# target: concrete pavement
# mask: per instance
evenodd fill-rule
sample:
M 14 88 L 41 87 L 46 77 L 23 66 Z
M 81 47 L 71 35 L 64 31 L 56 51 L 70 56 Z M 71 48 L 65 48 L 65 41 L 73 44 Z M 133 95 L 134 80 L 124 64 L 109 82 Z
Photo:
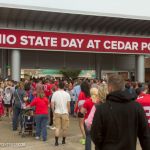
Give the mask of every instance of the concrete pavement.
M 81 137 L 78 125 L 77 119 L 73 118 L 71 118 L 70 125 L 70 127 L 67 140 L 67 144 L 65 145 L 60 144 L 58 147 L 55 147 L 54 144 L 54 131 L 52 130 L 48 130 L 48 141 L 46 142 L 41 141 L 37 141 L 31 136 L 27 135 L 26 137 L 22 138 L 18 133 L 18 131 L 13 132 L 11 129 L 11 124 L 9 119 L 4 117 L 2 121 L 0 121 L 0 143 L 10 143 L 10 145 L 6 146 L 5 145 L 1 146 L 0 145 L 0 150 L 84 150 L 84 146 L 79 143 L 79 141 Z M 18 145 L 12 145 L 15 143 L 21 143 L 23 144 L 19 147 Z M 141 150 L 139 145 L 136 146 L 138 146 L 137 150 Z M 58 141 L 61 143 L 62 138 Z M 91 149 L 94 150 L 94 147 Z

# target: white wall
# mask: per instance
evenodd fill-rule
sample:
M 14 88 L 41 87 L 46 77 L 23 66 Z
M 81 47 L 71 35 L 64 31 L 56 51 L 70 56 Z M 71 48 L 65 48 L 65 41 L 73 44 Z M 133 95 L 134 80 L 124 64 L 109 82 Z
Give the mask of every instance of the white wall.
M 76 13 L 89 14 L 102 15 L 122 17 L 127 17 L 133 18 L 146 19 L 150 20 L 150 10 L 149 8 L 150 4 L 150 0 L 0 0 L 0 5 L 1 7 L 5 6 L 4 7 L 10 6 L 9 7 L 21 8 L 30 9 L 35 9 L 48 11 L 52 11 L 69 12 Z

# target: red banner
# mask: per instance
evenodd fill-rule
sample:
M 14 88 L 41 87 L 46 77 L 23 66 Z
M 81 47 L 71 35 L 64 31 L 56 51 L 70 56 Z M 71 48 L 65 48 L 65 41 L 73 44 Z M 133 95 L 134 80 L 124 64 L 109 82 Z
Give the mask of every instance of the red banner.
M 28 50 L 26 49 L 35 50 L 44 50 L 51 51 L 55 50 L 60 51 L 68 51 L 89 52 L 110 53 L 116 53 L 137 54 L 149 54 L 150 52 L 150 38 L 127 37 L 115 36 L 96 35 L 82 34 L 59 33 L 53 32 L 28 31 L 24 30 L 22 30 L 0 29 L 0 47 L 2 48 L 15 49 L 21 49 Z

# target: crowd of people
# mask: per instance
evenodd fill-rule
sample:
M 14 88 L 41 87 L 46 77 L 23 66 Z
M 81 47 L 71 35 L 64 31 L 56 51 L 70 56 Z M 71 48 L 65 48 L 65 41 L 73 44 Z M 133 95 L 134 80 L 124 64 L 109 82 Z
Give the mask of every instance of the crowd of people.
M 61 78 L 41 78 L 37 79 L 33 78 L 29 80 L 22 80 L 21 82 L 17 82 L 10 80 L 1 80 L 0 85 L 0 121 L 4 117 L 9 117 L 12 121 L 12 130 L 15 131 L 22 127 L 21 114 L 24 109 L 34 108 L 35 128 L 36 134 L 35 136 L 36 140 L 42 139 L 43 141 L 47 141 L 47 128 L 55 129 L 55 146 L 60 145 L 59 139 L 61 130 L 62 132 L 62 144 L 66 144 L 66 139 L 69 126 L 69 116 L 74 117 L 78 119 L 80 129 L 82 136 L 80 143 L 85 145 L 85 150 L 91 150 L 91 143 L 94 142 L 96 150 L 136 150 L 136 143 L 138 136 L 143 150 L 150 150 L 150 83 L 140 83 L 128 81 L 124 81 L 119 75 L 114 74 L 109 77 L 108 81 L 93 79 L 76 79 L 76 80 Z

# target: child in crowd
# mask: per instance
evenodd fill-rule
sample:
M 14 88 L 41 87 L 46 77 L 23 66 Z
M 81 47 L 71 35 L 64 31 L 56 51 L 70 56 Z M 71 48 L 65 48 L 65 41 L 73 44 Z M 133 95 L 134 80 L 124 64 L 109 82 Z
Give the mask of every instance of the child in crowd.
M 27 108 L 25 107 L 28 106 L 30 103 L 29 98 L 26 94 L 23 98 L 23 107 Z

